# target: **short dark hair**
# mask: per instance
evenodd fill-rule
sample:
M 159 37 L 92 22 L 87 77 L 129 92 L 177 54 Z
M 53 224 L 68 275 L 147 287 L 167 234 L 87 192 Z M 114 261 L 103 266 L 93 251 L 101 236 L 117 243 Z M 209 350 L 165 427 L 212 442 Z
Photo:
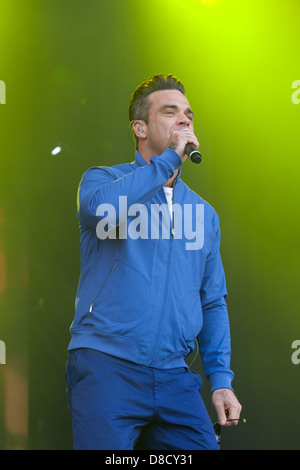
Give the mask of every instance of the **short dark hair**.
M 148 98 L 150 94 L 156 91 L 163 90 L 176 90 L 180 91 L 185 96 L 185 90 L 183 85 L 174 75 L 170 74 L 158 74 L 151 77 L 142 83 L 137 87 L 132 95 L 129 105 L 129 119 L 131 124 L 135 121 L 140 119 L 148 123 L 149 117 L 149 112 L 151 104 L 150 100 Z M 136 147 L 137 149 L 138 139 L 134 132 L 134 136 L 136 141 Z

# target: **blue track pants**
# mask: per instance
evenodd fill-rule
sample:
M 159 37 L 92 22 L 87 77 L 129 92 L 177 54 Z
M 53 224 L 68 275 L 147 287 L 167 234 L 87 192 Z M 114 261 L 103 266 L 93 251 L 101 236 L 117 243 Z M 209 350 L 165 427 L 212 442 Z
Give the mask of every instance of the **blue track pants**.
M 183 367 L 175 369 L 160 370 L 138 365 L 124 360 L 113 357 L 95 350 L 82 348 L 69 352 L 66 372 L 69 406 L 72 418 L 74 449 L 109 450 L 131 450 L 135 449 L 162 450 L 217 450 L 218 448 L 211 422 L 200 394 L 202 383 L 200 376 Z

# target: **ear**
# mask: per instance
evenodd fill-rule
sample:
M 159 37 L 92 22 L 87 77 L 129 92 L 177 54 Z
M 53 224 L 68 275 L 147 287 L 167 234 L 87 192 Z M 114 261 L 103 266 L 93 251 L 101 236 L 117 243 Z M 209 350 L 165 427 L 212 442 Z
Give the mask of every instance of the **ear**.
M 145 139 L 147 136 L 147 125 L 145 121 L 140 120 L 138 121 L 134 121 L 132 125 L 134 133 L 140 139 Z

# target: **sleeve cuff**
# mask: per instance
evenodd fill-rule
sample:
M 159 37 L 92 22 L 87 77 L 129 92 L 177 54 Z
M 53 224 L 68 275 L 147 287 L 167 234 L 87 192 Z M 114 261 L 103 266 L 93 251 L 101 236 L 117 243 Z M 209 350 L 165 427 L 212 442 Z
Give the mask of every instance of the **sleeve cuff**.
M 233 379 L 233 375 L 232 373 L 222 372 L 216 372 L 212 374 L 208 378 L 211 385 L 211 392 L 212 392 L 217 389 L 226 388 L 233 390 L 231 383 Z
M 167 164 L 167 166 L 171 169 L 172 173 L 181 166 L 182 162 L 182 161 L 181 157 L 173 150 L 168 148 L 164 150 L 164 152 L 159 156 L 155 156 L 150 159 L 150 161 L 157 161 L 161 163 L 162 161 Z

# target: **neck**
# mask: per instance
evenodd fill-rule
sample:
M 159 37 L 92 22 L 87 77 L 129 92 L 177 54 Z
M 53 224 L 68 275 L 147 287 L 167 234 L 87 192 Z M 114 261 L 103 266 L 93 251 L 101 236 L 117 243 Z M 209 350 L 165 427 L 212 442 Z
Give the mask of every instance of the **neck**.
M 174 183 L 177 178 L 179 170 L 177 169 L 176 169 L 173 175 L 163 186 L 166 187 L 173 187 L 174 185 Z

